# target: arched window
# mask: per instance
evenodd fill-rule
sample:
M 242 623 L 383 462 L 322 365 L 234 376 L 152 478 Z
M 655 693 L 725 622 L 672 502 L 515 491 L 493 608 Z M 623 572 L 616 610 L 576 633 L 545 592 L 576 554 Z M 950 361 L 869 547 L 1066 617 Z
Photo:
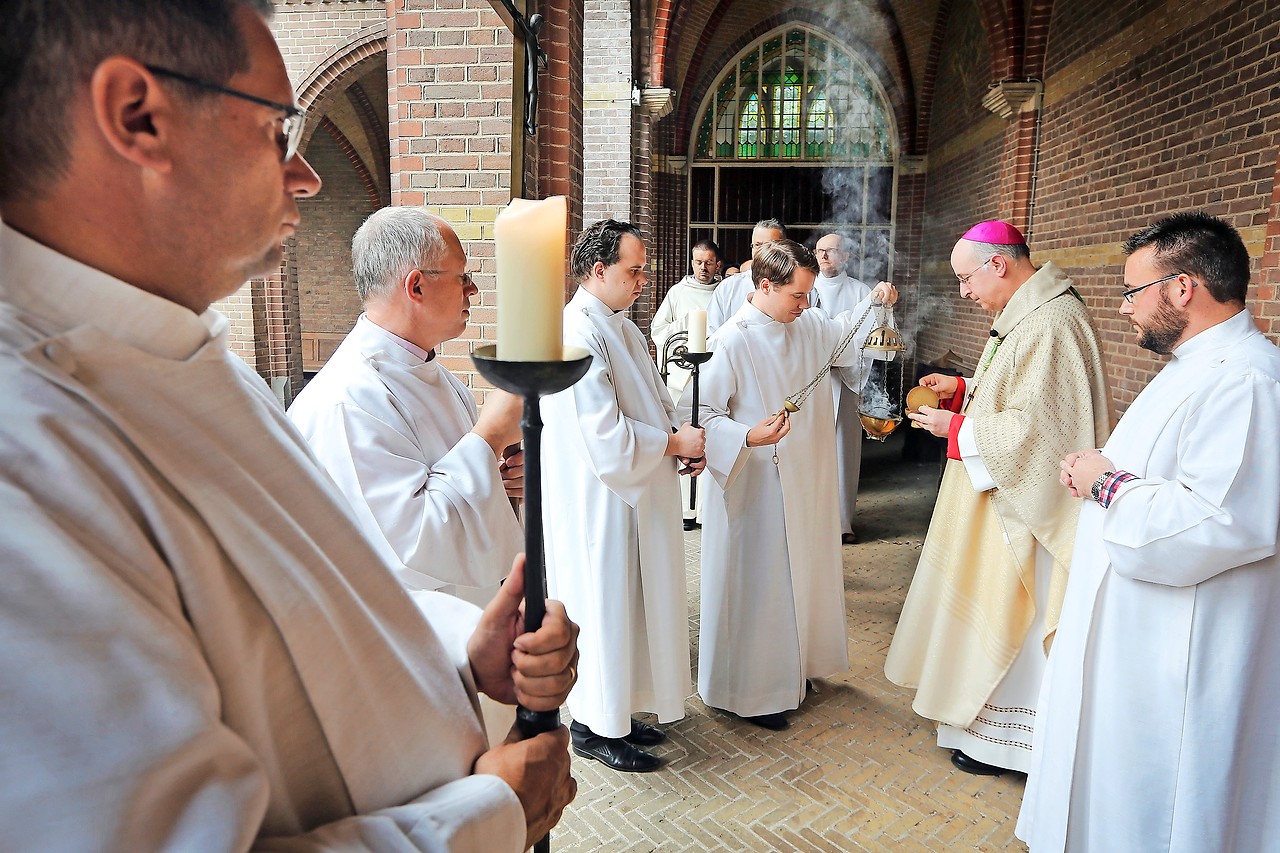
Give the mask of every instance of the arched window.
M 728 62 L 702 102 L 690 147 L 689 196 L 689 244 L 708 237 L 719 242 L 729 263 L 738 263 L 748 256 L 751 225 L 759 219 L 775 217 L 786 223 L 793 238 L 811 244 L 825 231 L 837 229 L 849 236 L 855 248 L 848 272 L 870 282 L 891 273 L 897 139 L 892 113 L 880 82 L 865 61 L 827 35 L 804 24 L 790 24 L 767 34 Z
M 703 109 L 693 154 L 695 160 L 766 160 L 893 159 L 893 133 L 885 98 L 869 69 L 856 56 L 833 45 L 824 36 L 798 25 L 766 37 L 746 51 L 726 68 Z

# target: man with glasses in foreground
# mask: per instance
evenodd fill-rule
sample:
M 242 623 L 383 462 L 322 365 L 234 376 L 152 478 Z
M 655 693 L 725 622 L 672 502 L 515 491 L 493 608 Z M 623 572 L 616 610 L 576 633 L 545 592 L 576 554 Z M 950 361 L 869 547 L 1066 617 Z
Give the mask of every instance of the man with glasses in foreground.
M 177 850 L 462 848 L 519 852 L 546 833 L 574 794 L 564 729 L 489 750 L 475 707 L 476 691 L 536 709 L 557 708 L 573 683 L 576 629 L 554 602 L 539 632 L 519 634 L 520 568 L 484 612 L 448 596 L 406 594 L 260 378 L 227 350 L 228 322 L 209 305 L 279 267 L 283 242 L 299 225 L 298 199 L 318 191 L 319 178 L 295 151 L 290 79 L 267 24 L 270 3 L 227 0 L 19 0 L 6 4 L 0 35 L 0 325 L 0 562 L 6 574 L 0 592 L 0 823 L 5 850 Z
M 368 537 L 386 546 L 400 579 L 408 588 L 444 590 L 477 604 L 489 602 L 523 544 L 521 529 L 508 497 L 521 497 L 523 466 L 519 449 L 521 398 L 491 389 L 479 414 L 471 391 L 439 361 L 440 346 L 464 333 L 477 288 L 466 270 L 467 258 L 459 239 L 448 222 L 417 208 L 388 207 L 373 213 L 358 229 L 352 241 L 353 277 L 365 311 L 337 350 L 290 406 L 289 416 L 352 505 Z
M 1062 460 L 1062 491 L 1083 500 L 1070 580 L 1040 702 L 1034 759 L 1017 831 L 1033 850 L 1252 851 L 1274 849 L 1280 833 L 1280 793 L 1275 712 L 1280 698 L 1280 432 L 1280 350 L 1261 334 L 1245 304 L 1249 275 L 1249 255 L 1237 231 L 1226 222 L 1196 211 L 1166 217 L 1127 240 L 1121 313 L 1135 327 L 1141 347 L 1172 358 L 1133 402 L 1103 448 L 1085 446 Z
M 1056 627 L 1070 560 L 1079 505 L 1057 486 L 1058 462 L 1071 449 L 1102 444 L 1109 432 L 1109 400 L 1098 341 L 1087 310 L 1068 277 L 1051 261 L 1036 269 L 1022 234 L 1007 222 L 989 221 L 973 226 L 956 244 L 949 260 L 959 282 L 959 293 L 996 316 L 972 380 L 933 374 L 920 380 L 943 400 L 940 408 L 924 407 L 910 418 L 948 443 L 946 467 L 925 544 L 886 662 L 886 676 L 897 684 L 917 690 L 912 709 L 938 724 L 938 746 L 952 750 L 951 763 L 966 772 L 989 775 L 1029 769 L 1036 706 L 1047 649 Z

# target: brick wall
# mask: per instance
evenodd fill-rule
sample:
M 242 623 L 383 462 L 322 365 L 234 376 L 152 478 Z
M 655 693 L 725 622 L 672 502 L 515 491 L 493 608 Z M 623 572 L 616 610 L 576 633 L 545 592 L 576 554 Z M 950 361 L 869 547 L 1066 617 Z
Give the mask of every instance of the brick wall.
M 300 206 L 304 224 L 297 237 L 296 252 L 304 362 L 308 369 L 316 369 L 315 362 L 326 361 L 340 340 L 353 326 L 362 308 L 351 279 L 351 239 L 356 229 L 375 209 L 359 176 L 346 156 L 326 132 L 313 135 L 307 154 L 308 160 L 323 180 L 322 190 L 315 197 L 300 201 Z M 309 341 L 322 342 L 317 352 L 308 351 Z
M 1131 233 L 1169 212 L 1199 208 L 1228 219 L 1240 229 L 1255 260 L 1263 255 L 1276 177 L 1275 141 L 1280 130 L 1280 104 L 1274 96 L 1280 73 L 1268 58 L 1270 47 L 1280 39 L 1280 8 L 1267 0 L 1154 5 L 1146 0 L 1108 3 L 1107 14 L 1096 14 L 1098 3 L 1055 4 L 1046 57 L 1045 100 L 1034 205 L 1032 253 L 1036 261 L 1055 260 L 1075 277 L 1100 329 L 1118 411 L 1122 412 L 1164 362 L 1135 346 L 1130 326 L 1116 312 L 1123 263 L 1118 244 Z M 961 302 L 946 262 L 953 240 L 971 221 L 1007 214 L 986 190 L 1000 185 L 1020 135 L 1015 124 L 987 116 L 969 99 L 959 105 L 968 120 L 948 119 L 941 105 L 966 90 L 964 66 L 939 69 L 930 146 L 921 258 L 926 298 L 939 304 L 942 322 L 921 331 L 924 351 L 956 350 L 971 366 L 984 340 L 987 317 Z M 1264 283 L 1250 294 L 1266 328 L 1278 312 L 1273 293 Z
M 388 64 L 392 187 L 393 204 L 422 206 L 448 220 L 459 234 L 481 293 L 473 301 L 470 325 L 462 338 L 443 344 L 440 361 L 473 388 L 478 380 L 469 357 L 473 343 L 496 340 L 496 295 L 494 281 L 493 223 L 499 210 L 510 200 L 511 77 L 512 37 L 486 0 L 393 0 L 388 6 L 392 15 Z
M 630 220 L 632 213 L 631 182 L 632 73 L 631 28 L 631 3 L 627 0 L 589 0 L 585 8 L 583 88 L 583 163 L 583 221 L 587 224 L 607 218 Z

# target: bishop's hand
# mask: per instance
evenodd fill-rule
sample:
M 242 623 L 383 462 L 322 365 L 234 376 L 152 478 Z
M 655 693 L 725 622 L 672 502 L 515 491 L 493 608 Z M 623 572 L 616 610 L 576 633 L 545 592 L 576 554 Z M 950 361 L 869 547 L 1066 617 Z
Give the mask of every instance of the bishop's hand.
M 940 400 L 947 400 L 953 398 L 958 389 L 960 383 L 957 377 L 944 374 L 933 373 L 920 378 L 919 384 L 934 391 Z
M 881 281 L 876 286 L 872 292 L 873 301 L 877 301 L 887 306 L 893 306 L 898 300 L 898 293 L 895 286 L 891 282 Z

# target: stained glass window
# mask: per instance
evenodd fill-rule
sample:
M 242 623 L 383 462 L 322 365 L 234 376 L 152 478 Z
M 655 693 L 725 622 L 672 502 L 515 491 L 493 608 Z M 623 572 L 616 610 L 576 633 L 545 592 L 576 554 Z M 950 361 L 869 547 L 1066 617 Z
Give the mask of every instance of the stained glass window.
M 695 141 L 695 158 L 705 160 L 763 160 L 892 159 L 893 135 L 888 107 L 878 85 L 863 62 L 808 28 L 792 26 L 783 32 L 770 33 L 732 62 L 717 82 L 704 106 Z

